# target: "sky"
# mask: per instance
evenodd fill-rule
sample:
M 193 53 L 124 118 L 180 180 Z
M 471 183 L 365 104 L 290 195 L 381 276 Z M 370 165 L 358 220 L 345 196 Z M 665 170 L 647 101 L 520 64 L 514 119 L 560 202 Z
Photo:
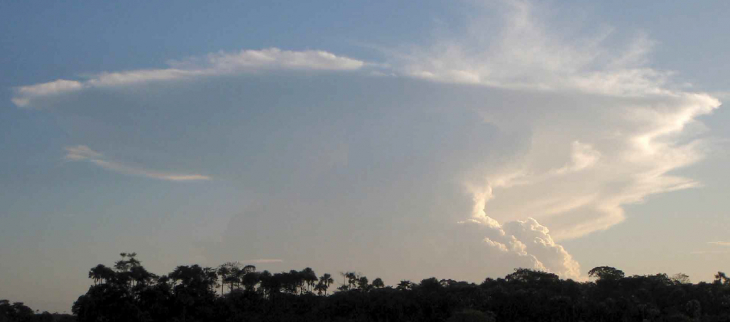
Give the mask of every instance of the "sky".
M 729 182 L 730 114 L 722 104 L 730 98 L 728 1 L 691 1 L 447 1 L 246 2 L 236 1 L 166 3 L 142 1 L 82 3 L 0 1 L 0 296 L 42 310 L 64 312 L 89 288 L 88 269 L 100 263 L 111 265 L 121 252 L 135 252 L 147 269 L 162 275 L 181 265 L 215 266 L 234 260 L 274 272 L 311 267 L 319 274 L 357 271 L 392 285 L 404 279 L 416 281 L 432 276 L 477 282 L 506 275 L 518 267 L 537 269 L 582 281 L 592 267 L 609 265 L 629 274 L 687 273 L 694 282 L 711 280 L 714 273 L 730 268 Z

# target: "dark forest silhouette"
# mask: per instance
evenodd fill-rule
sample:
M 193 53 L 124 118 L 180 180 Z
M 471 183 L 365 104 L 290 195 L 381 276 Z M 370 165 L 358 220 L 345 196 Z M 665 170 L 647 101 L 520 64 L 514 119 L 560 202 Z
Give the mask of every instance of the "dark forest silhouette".
M 215 268 L 194 265 L 177 267 L 170 274 L 159 276 L 148 272 L 136 258 L 136 253 L 121 253 L 122 258 L 110 268 L 100 264 L 90 269 L 88 276 L 94 281 L 87 293 L 80 296 L 73 306 L 74 317 L 66 315 L 36 314 L 21 303 L 10 304 L 7 300 L 0 301 L 0 322 L 13 321 L 127 321 L 408 321 L 702 321 L 730 321 L 730 279 L 722 272 L 716 273 L 714 282 L 692 284 L 687 275 L 681 273 L 670 277 L 665 274 L 626 277 L 621 270 L 609 266 L 596 267 L 588 272 L 595 281 L 583 282 L 564 280 L 551 273 L 521 268 L 502 278 L 494 279 L 488 278 L 480 284 L 444 279 L 428 278 L 419 282 L 403 281 L 394 286 L 386 286 L 380 278 L 369 281 L 367 277 L 355 272 L 339 273 L 342 283 L 335 292 L 329 292 L 336 280 L 331 274 L 318 275 L 310 268 L 278 273 L 260 272 L 252 265 L 229 262 Z
M 13 322 L 17 321 L 28 322 L 71 322 L 76 321 L 75 317 L 68 314 L 50 313 L 46 311 L 41 313 L 35 312 L 29 307 L 20 302 L 15 302 L 11 304 L 9 300 L 0 299 L 0 322 Z

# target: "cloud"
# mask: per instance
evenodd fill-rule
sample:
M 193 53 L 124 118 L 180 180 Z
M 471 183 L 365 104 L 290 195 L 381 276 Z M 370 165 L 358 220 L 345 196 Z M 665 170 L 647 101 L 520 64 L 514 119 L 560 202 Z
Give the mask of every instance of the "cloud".
M 484 31 L 490 29 L 489 19 L 472 19 L 465 32 L 438 40 L 429 47 L 417 47 L 408 52 L 400 52 L 391 56 L 391 65 L 396 66 L 400 75 L 440 82 L 483 85 L 500 88 L 527 89 L 547 91 L 578 90 L 583 92 L 627 96 L 642 95 L 646 93 L 668 93 L 661 86 L 672 73 L 654 70 L 643 66 L 648 60 L 647 56 L 654 44 L 645 33 L 640 33 L 625 46 L 621 52 L 600 46 L 612 35 L 612 28 L 603 28 L 593 32 L 591 36 L 551 33 L 551 23 L 539 15 L 547 10 L 528 1 L 500 1 L 476 5 L 473 12 L 499 11 L 503 13 L 502 26 L 498 33 L 492 36 Z
M 11 100 L 16 106 L 23 107 L 30 105 L 30 100 L 35 97 L 39 97 L 55 95 L 80 90 L 84 87 L 83 83 L 76 81 L 59 79 L 51 82 L 27 86 L 22 86 L 15 89 L 16 95 Z
M 712 242 L 708 242 L 708 244 L 722 246 L 730 246 L 730 242 L 722 241 L 714 241 Z
M 562 175 L 571 172 L 578 172 L 594 166 L 599 160 L 601 156 L 601 153 L 597 151 L 589 144 L 583 144 L 578 141 L 574 141 L 571 145 L 572 150 L 571 155 L 571 162 L 563 167 L 555 170 L 552 174 L 557 175 Z
M 291 124 L 285 116 L 263 127 L 280 127 L 284 137 L 317 143 L 340 132 L 328 132 L 312 140 L 311 128 L 326 129 L 335 114 L 339 123 L 350 119 L 349 106 L 384 106 L 383 110 L 361 109 L 380 117 L 359 119 L 344 126 L 347 140 L 312 149 L 315 158 L 294 158 L 296 166 L 288 164 L 286 151 L 271 143 L 271 154 L 259 159 L 276 161 L 247 164 L 253 173 L 274 173 L 264 180 L 272 191 L 297 184 L 306 187 L 280 199 L 302 198 L 299 193 L 305 189 L 315 199 L 347 203 L 354 193 L 336 187 L 330 199 L 320 197 L 321 191 L 309 188 L 315 182 L 332 182 L 298 174 L 320 172 L 308 169 L 310 162 L 327 169 L 341 168 L 343 179 L 352 175 L 351 188 L 396 180 L 400 189 L 387 190 L 389 197 L 415 188 L 409 182 L 446 189 L 452 188 L 424 159 L 404 155 L 418 153 L 436 157 L 451 181 L 454 175 L 465 188 L 466 204 L 443 190 L 444 199 L 434 206 L 449 205 L 443 213 L 456 212 L 466 227 L 480 231 L 470 240 L 491 258 L 502 258 L 500 265 L 548 270 L 569 278 L 580 278 L 580 266 L 557 241 L 576 238 L 616 225 L 625 219 L 625 205 L 643 202 L 649 195 L 698 187 L 702 184 L 677 172 L 705 159 L 713 151 L 701 118 L 709 115 L 722 104 L 715 95 L 688 91 L 684 82 L 675 82 L 675 73 L 649 67 L 651 51 L 656 45 L 645 32 L 626 39 L 617 39 L 612 27 L 557 29 L 540 5 L 524 1 L 501 1 L 475 6 L 466 32 L 435 39 L 431 45 L 414 46 L 407 50 L 384 50 L 386 63 L 373 64 L 321 51 L 244 50 L 236 53 L 217 53 L 170 62 L 168 68 L 104 73 L 79 81 L 64 80 L 16 88 L 15 104 L 28 107 L 36 99 L 87 89 L 279 70 L 329 70 L 350 71 L 378 67 L 358 75 L 383 85 L 400 76 L 415 85 L 403 91 L 408 98 L 356 88 L 344 88 L 326 101 L 306 101 L 311 105 L 340 104 L 336 96 L 353 93 L 351 102 L 337 107 L 338 114 L 322 109 L 328 116 L 297 120 L 296 124 L 309 125 L 305 130 Z M 112 171 L 167 180 L 208 180 L 207 176 L 164 174 L 119 163 L 81 145 L 66 154 L 69 161 L 86 161 Z M 500 29 L 488 24 L 479 14 L 495 7 L 502 13 Z M 484 121 L 478 125 L 459 119 L 464 110 L 472 111 Z M 376 203 L 384 214 L 409 203 L 400 200 L 387 204 Z M 280 99 L 292 106 L 299 105 L 299 93 L 293 91 Z M 285 168 L 293 171 L 278 182 L 275 178 Z M 501 159 L 490 159 L 484 149 L 505 156 Z M 417 115 L 430 108 L 444 114 Z M 389 158 L 400 161 L 401 155 L 409 162 L 378 162 Z M 432 145 L 423 142 L 428 138 L 443 138 Z M 397 180 L 393 173 L 419 180 Z M 318 208 L 305 213 L 309 216 L 324 212 Z M 367 96 L 367 101 L 357 101 L 358 93 Z M 267 168 L 284 162 L 288 167 Z M 380 180 L 369 179 L 387 172 Z M 367 170 L 357 176 L 358 166 Z M 571 18 L 557 17 L 560 23 Z M 418 108 L 406 106 L 413 101 Z M 280 146 L 295 146 L 289 142 Z
M 484 235 L 483 244 L 487 249 L 492 251 L 488 256 L 493 260 L 509 263 L 513 267 L 521 267 L 550 272 L 557 274 L 562 277 L 578 280 L 582 279 L 579 263 L 560 245 L 555 242 L 549 233 L 548 228 L 540 224 L 533 218 L 508 222 L 502 225 L 486 217 L 480 219 L 472 219 L 460 223 L 471 229 L 477 228 L 480 234 Z
M 406 51 L 388 53 L 389 63 L 399 75 L 435 82 L 483 86 L 495 90 L 524 96 L 501 101 L 498 97 L 475 108 L 486 122 L 506 133 L 528 136 L 528 143 L 523 152 L 501 165 L 476 165 L 464 175 L 463 181 L 474 202 L 471 217 L 489 226 L 498 227 L 498 222 L 511 222 L 531 217 L 550 227 L 556 240 L 575 238 L 619 224 L 625 219 L 624 205 L 643 202 L 648 195 L 702 186 L 700 182 L 674 174 L 677 170 L 697 163 L 707 156 L 712 147 L 703 136 L 707 129 L 698 119 L 713 112 L 722 102 L 707 93 L 683 91 L 685 82 L 673 83 L 673 73 L 646 67 L 654 42 L 644 33 L 639 33 L 621 46 L 607 44 L 613 33 L 613 28 L 608 27 L 592 30 L 580 29 L 580 33 L 557 32 L 554 25 L 570 18 L 558 17 L 554 22 L 545 14 L 549 9 L 527 1 L 502 1 L 475 5 L 474 12 L 496 10 L 503 13 L 502 25 L 496 33 L 484 33 L 492 27 L 478 17 L 469 22 L 465 32 L 437 39 L 429 46 L 416 46 Z
M 210 180 L 211 178 L 207 176 L 198 174 L 180 174 L 159 172 L 146 169 L 128 166 L 118 162 L 108 160 L 100 153 L 95 151 L 84 145 L 77 145 L 79 146 L 65 147 L 66 153 L 65 159 L 69 161 L 87 161 L 101 168 L 108 170 L 125 174 L 139 176 L 168 181 L 191 181 Z
M 215 54 L 209 54 L 207 57 L 207 62 L 210 66 L 209 68 L 222 73 L 253 68 L 291 69 L 312 70 L 354 70 L 362 68 L 365 65 L 363 61 L 335 55 L 325 51 L 316 51 L 312 50 L 304 51 L 283 51 L 277 48 L 272 48 L 263 50 L 243 50 L 238 53 L 231 54 L 222 52 Z
M 696 255 L 709 254 L 723 254 L 730 253 L 730 250 L 706 250 L 704 251 L 694 251 L 689 254 L 693 254 Z
M 103 156 L 102 155 L 86 146 L 82 145 L 67 147 L 64 148 L 67 153 L 64 159 L 71 161 L 78 161 L 90 159 L 97 159 Z
M 231 53 L 227 52 L 212 53 L 202 57 L 193 57 L 179 61 L 172 60 L 168 62 L 169 68 L 136 70 L 116 72 L 105 72 L 81 81 L 59 79 L 55 81 L 31 85 L 16 87 L 12 101 L 16 106 L 25 107 L 32 105 L 32 100 L 93 88 L 124 86 L 142 83 L 168 81 L 254 72 L 264 70 L 306 70 L 329 71 L 346 71 L 357 70 L 365 66 L 365 62 L 347 57 L 338 56 L 328 52 L 315 50 L 297 51 L 282 50 L 277 48 L 269 48 L 261 50 L 243 50 Z

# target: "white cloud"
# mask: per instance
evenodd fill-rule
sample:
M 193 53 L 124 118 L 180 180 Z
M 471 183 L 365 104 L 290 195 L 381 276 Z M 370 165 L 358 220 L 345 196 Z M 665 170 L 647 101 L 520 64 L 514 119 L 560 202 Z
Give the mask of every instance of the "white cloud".
M 508 248 L 507 247 L 504 243 L 497 242 L 490 239 L 491 238 L 486 237 L 484 240 L 485 243 L 491 247 L 493 247 L 497 249 L 502 252 L 509 252 Z
M 461 223 L 469 228 L 479 227 L 479 232 L 486 236 L 483 240 L 485 247 L 495 251 L 488 256 L 492 259 L 508 263 L 514 267 L 521 267 L 551 272 L 563 277 L 578 280 L 582 279 L 579 263 L 560 245 L 555 242 L 549 233 L 548 229 L 532 218 L 525 220 L 512 221 L 501 225 L 489 217 L 482 217 L 469 220 Z
M 243 50 L 237 53 L 225 53 L 209 54 L 207 57 L 207 62 L 210 66 L 209 68 L 218 72 L 224 73 L 253 68 L 293 69 L 316 70 L 354 70 L 359 69 L 364 66 L 364 62 L 362 61 L 340 56 L 324 51 L 316 51 L 312 50 L 304 51 L 283 51 L 277 48 L 271 48 L 258 51 L 256 50 Z
M 16 88 L 16 95 L 11 100 L 16 106 L 23 107 L 30 105 L 30 100 L 36 97 L 48 96 L 77 91 L 84 87 L 83 83 L 76 81 L 59 79 L 51 82 L 27 86 L 24 86 Z
M 578 141 L 574 141 L 572 144 L 571 163 L 555 171 L 554 174 L 559 175 L 575 171 L 580 171 L 591 167 L 595 165 L 601 157 L 601 153 L 597 151 L 589 144 L 583 144 Z
M 474 19 L 465 32 L 438 41 L 430 47 L 418 47 L 410 52 L 391 54 L 392 63 L 401 75 L 441 82 L 485 85 L 491 87 L 548 91 L 577 90 L 589 93 L 629 96 L 668 92 L 661 87 L 672 73 L 654 70 L 643 66 L 648 60 L 647 56 L 654 44 L 644 33 L 640 33 L 620 52 L 601 45 L 613 34 L 613 28 L 605 28 L 594 31 L 592 36 L 550 33 L 551 23 L 540 17 L 541 11 L 549 11 L 528 1 L 501 1 L 483 4 L 487 9 L 476 6 L 473 11 L 504 11 L 503 25 L 496 37 L 488 38 L 491 19 Z
M 120 86 L 138 83 L 154 81 L 166 81 L 182 79 L 206 74 L 206 72 L 202 70 L 186 70 L 170 68 L 171 69 L 161 69 L 139 70 L 121 72 L 105 73 L 100 74 L 86 81 L 84 84 L 89 87 L 105 87 Z
M 139 176 L 168 181 L 189 181 L 210 180 L 211 178 L 207 176 L 198 174 L 180 174 L 159 172 L 142 168 L 128 166 L 118 162 L 108 160 L 100 153 L 95 151 L 84 145 L 77 145 L 79 146 L 65 147 L 66 153 L 65 159 L 69 161 L 86 161 L 104 169 L 125 174 Z
M 32 100 L 90 88 L 122 86 L 157 81 L 169 81 L 208 76 L 215 76 L 251 72 L 259 70 L 294 70 L 345 71 L 361 69 L 366 63 L 362 61 L 337 55 L 324 51 L 311 50 L 301 51 L 289 51 L 276 48 L 270 48 L 261 50 L 244 50 L 233 53 L 222 52 L 209 54 L 204 57 L 194 57 L 181 61 L 169 61 L 170 68 L 123 71 L 117 72 L 105 72 L 81 81 L 59 79 L 52 82 L 16 87 L 14 96 L 11 100 L 17 106 L 22 107 L 31 106 Z
M 103 157 L 99 152 L 94 151 L 87 146 L 81 145 L 77 145 L 79 146 L 65 147 L 67 153 L 64 159 L 71 161 L 78 161 L 90 159 L 97 159 Z
M 508 133 L 524 133 L 532 138 L 525 151 L 501 167 L 479 165 L 465 175 L 464 182 L 474 201 L 471 217 L 494 228 L 498 222 L 511 222 L 532 216 L 552 229 L 552 236 L 557 239 L 576 238 L 620 223 L 625 217 L 623 205 L 642 202 L 649 195 L 701 186 L 700 182 L 674 174 L 676 170 L 692 165 L 704 159 L 712 148 L 702 136 L 706 129 L 697 118 L 710 114 L 722 104 L 710 94 L 683 91 L 685 83 L 672 84 L 673 73 L 645 67 L 654 42 L 641 32 L 624 47 L 606 44 L 612 33 L 612 28 L 603 28 L 593 32 L 571 34 L 556 32 L 541 6 L 525 1 L 503 1 L 484 5 L 505 12 L 504 24 L 494 37 L 484 36 L 491 26 L 485 25 L 485 19 L 474 19 L 466 32 L 437 40 L 431 45 L 389 55 L 390 63 L 399 74 L 437 82 L 477 85 L 523 95 L 514 101 L 486 102 L 478 108 L 485 121 Z
M 522 219 L 527 215 L 533 216 L 553 229 L 555 239 L 574 238 L 617 224 L 624 219 L 623 205 L 641 202 L 648 195 L 700 186 L 700 182 L 671 173 L 679 169 L 697 163 L 706 157 L 710 147 L 701 136 L 705 128 L 695 118 L 710 113 L 720 102 L 704 94 L 677 93 L 666 97 L 642 99 L 610 99 L 609 104 L 591 103 L 586 99 L 584 107 L 570 108 L 545 106 L 545 112 L 536 115 L 520 114 L 517 121 L 514 115 L 491 111 L 490 121 L 497 124 L 510 124 L 529 132 L 532 138 L 531 145 L 507 167 L 471 173 L 465 184 L 475 200 L 472 217 L 479 218 L 486 215 L 499 221 Z M 577 119 L 575 113 L 584 114 Z

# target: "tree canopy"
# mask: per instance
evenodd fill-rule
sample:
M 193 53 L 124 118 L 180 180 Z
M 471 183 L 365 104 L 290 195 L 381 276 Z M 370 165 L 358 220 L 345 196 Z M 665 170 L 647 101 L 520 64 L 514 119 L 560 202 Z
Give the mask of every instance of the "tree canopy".
M 503 278 L 488 278 L 479 284 L 447 279 L 427 278 L 419 282 L 401 281 L 390 287 L 380 278 L 370 279 L 360 272 L 342 272 L 338 292 L 327 292 L 336 282 L 330 273 L 319 275 L 310 267 L 276 273 L 257 271 L 255 266 L 231 261 L 214 268 L 195 265 L 179 266 L 166 275 L 157 275 L 147 271 L 133 253 L 121 253 L 121 259 L 111 267 L 100 264 L 90 269 L 87 275 L 92 281 L 87 292 L 79 297 L 72 307 L 73 315 L 38 313 L 21 303 L 0 299 L 0 322 L 33 321 L 89 322 L 94 321 L 124 322 L 171 321 L 450 321 L 574 321 L 694 321 L 711 322 L 730 321 L 730 278 L 723 272 L 716 273 L 714 282 L 692 284 L 686 274 L 678 273 L 670 277 L 665 274 L 625 276 L 624 271 L 608 266 L 601 266 L 590 270 L 589 275 L 597 280 L 581 282 L 561 279 L 553 273 L 519 267 Z
M 718 272 L 714 283 L 691 284 L 686 274 L 675 274 L 671 278 L 664 274 L 626 277 L 623 271 L 609 266 L 595 267 L 588 274 L 598 280 L 582 282 L 561 279 L 553 273 L 519 267 L 503 278 L 487 278 L 481 284 L 445 279 L 429 278 L 416 282 L 404 280 L 393 286 L 386 285 L 381 278 L 370 279 L 360 272 L 341 272 L 336 293 L 327 292 L 337 281 L 328 273 L 318 276 L 312 267 L 275 273 L 264 270 L 260 272 L 252 265 L 230 262 L 213 268 L 194 265 L 177 267 L 170 274 L 160 276 L 147 272 L 136 258 L 136 253 L 126 254 L 111 269 L 99 264 L 88 272 L 93 285 L 74 303 L 73 311 L 79 322 L 94 321 L 576 321 L 730 321 L 730 281 L 724 273 Z

